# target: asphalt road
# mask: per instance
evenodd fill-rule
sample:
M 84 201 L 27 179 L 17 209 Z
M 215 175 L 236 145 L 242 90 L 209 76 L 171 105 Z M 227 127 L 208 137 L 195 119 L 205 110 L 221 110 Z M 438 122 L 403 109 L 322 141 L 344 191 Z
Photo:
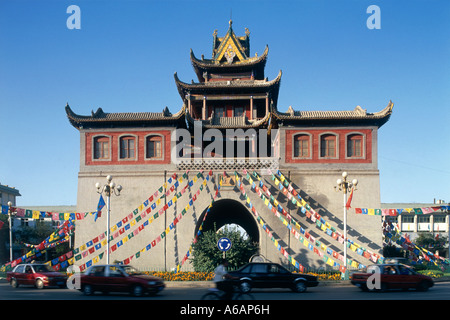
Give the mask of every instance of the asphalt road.
M 251 293 L 255 301 L 300 300 L 304 301 L 311 300 L 317 301 L 330 300 L 409 300 L 450 300 L 450 282 L 437 282 L 434 287 L 430 288 L 427 292 L 419 292 L 414 290 L 404 291 L 372 292 L 364 292 L 357 288 L 351 285 L 333 286 L 320 286 L 313 288 L 308 288 L 307 292 L 303 293 L 295 293 L 288 289 L 254 289 Z M 172 284 L 168 285 L 162 292 L 155 296 L 133 297 L 127 294 L 117 293 L 103 294 L 97 293 L 92 296 L 85 296 L 80 292 L 76 290 L 52 288 L 47 288 L 40 290 L 30 286 L 21 286 L 18 288 L 13 288 L 3 279 L 0 283 L 0 300 L 12 300 L 16 301 L 29 300 L 138 300 L 157 301 L 174 300 L 185 301 L 200 300 L 203 294 L 208 291 L 208 287 L 200 285 L 179 286 Z

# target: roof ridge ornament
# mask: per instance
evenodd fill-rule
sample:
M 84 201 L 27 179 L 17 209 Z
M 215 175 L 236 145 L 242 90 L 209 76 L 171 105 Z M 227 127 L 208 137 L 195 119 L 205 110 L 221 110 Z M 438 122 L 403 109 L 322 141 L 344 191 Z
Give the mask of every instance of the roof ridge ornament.
M 367 115 L 367 109 L 362 109 L 361 106 L 357 105 L 354 110 L 354 112 L 355 112 L 360 115 L 365 116 Z

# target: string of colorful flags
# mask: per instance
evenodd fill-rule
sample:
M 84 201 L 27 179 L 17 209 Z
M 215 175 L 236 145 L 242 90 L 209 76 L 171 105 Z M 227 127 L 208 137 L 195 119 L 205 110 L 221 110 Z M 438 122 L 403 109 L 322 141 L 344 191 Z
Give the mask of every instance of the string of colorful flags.
M 6 269 L 13 268 L 18 264 L 30 261 L 34 259 L 43 255 L 47 250 L 56 246 L 64 242 L 68 241 L 68 237 L 69 233 L 73 231 L 75 226 L 73 220 L 69 219 L 62 224 L 50 235 L 40 243 L 38 245 L 34 245 L 30 251 L 18 258 L 17 258 L 1 267 Z
M 278 170 L 276 175 L 280 176 L 280 181 L 271 171 L 270 173 L 275 184 L 279 189 L 295 206 L 295 204 L 300 208 L 302 213 L 323 232 L 330 236 L 335 240 L 342 244 L 344 243 L 344 236 L 332 226 L 320 215 L 298 194 L 290 181 Z M 383 263 L 384 258 L 378 254 L 370 251 L 350 239 L 347 239 L 347 247 L 357 254 L 369 260 L 374 263 Z M 278 210 L 288 217 L 288 221 L 297 227 L 302 233 L 305 232 L 295 219 L 287 213 L 271 194 L 270 196 L 271 201 L 276 205 Z M 326 252 L 339 260 L 343 261 L 343 257 L 331 249 L 324 246 Z M 348 261 L 347 265 L 357 268 L 364 266 L 355 261 Z M 262 180 L 254 171 L 254 175 L 261 184 Z M 266 193 L 270 194 L 269 188 L 267 186 L 262 189 L 267 190 Z
M 188 187 L 192 187 L 199 177 L 204 179 L 200 187 L 194 195 L 189 203 L 185 208 L 191 206 L 206 184 L 209 179 L 209 174 L 205 179 L 201 170 L 192 180 L 188 180 L 184 188 L 179 192 L 160 209 L 152 215 L 135 229 L 126 234 L 132 226 L 144 219 L 151 211 L 156 209 L 157 205 L 160 204 L 162 199 L 172 193 L 179 185 L 183 178 L 178 179 L 172 187 L 165 184 L 140 206 L 112 227 L 111 228 L 112 233 L 109 240 L 113 240 L 123 236 L 119 241 L 110 247 L 110 252 L 114 252 L 128 241 L 142 232 L 145 227 L 150 225 L 153 221 L 159 217 L 183 195 Z M 73 260 L 69 260 L 69 264 L 85 258 L 96 251 L 107 245 L 106 232 L 89 241 L 73 251 L 74 255 Z M 167 229 L 156 239 L 152 242 L 155 246 L 178 222 L 185 213 L 184 209 L 182 214 L 178 215 Z M 83 271 L 93 264 L 97 263 L 103 258 L 105 251 L 104 251 L 92 259 L 80 265 L 80 270 Z M 164 188 L 168 188 L 166 193 L 163 193 L 157 200 L 156 197 L 161 193 Z M 143 210 L 143 212 L 135 218 L 133 217 Z M 171 176 L 175 182 L 176 175 Z M 181 177 L 188 178 L 186 173 Z M 171 179 L 167 180 L 171 183 Z M 150 248 L 147 244 L 146 248 Z
M 177 215 L 166 229 L 150 243 L 123 261 L 127 265 L 155 246 L 174 229 L 196 200 L 207 184 L 212 174 L 211 170 L 205 178 L 201 170 L 190 181 L 187 172 L 180 177 L 175 173 L 155 192 L 130 213 L 121 219 L 110 228 L 110 241 L 119 240 L 110 247 L 110 252 L 114 252 L 140 233 L 183 196 L 187 188 L 192 187 L 199 178 L 203 178 L 202 183 L 182 212 Z M 321 257 L 325 263 L 333 267 L 338 267 L 341 272 L 345 272 L 346 268 L 334 259 L 343 262 L 343 256 L 315 238 L 307 231 L 301 225 L 275 198 L 262 178 L 255 171 L 251 174 L 244 169 L 245 178 L 249 182 L 251 189 L 294 236 L 298 240 L 310 250 Z M 38 245 L 25 244 L 32 249 L 26 254 L 8 264 L 12 267 L 40 256 L 49 249 L 67 241 L 70 233 L 75 229 L 75 221 L 84 219 L 93 214 L 96 221 L 101 215 L 101 210 L 104 203 L 101 197 L 96 211 L 81 213 L 59 213 L 33 210 L 11 207 L 11 211 L 18 217 L 37 219 L 48 217 L 63 222 L 58 229 Z M 299 208 L 301 212 L 321 230 L 342 244 L 344 243 L 344 236 L 334 228 L 303 199 L 290 182 L 279 170 L 275 174 L 269 170 L 272 180 L 279 190 L 291 202 Z M 56 271 L 65 268 L 105 247 L 108 242 L 106 238 L 107 232 L 103 232 L 80 246 L 48 262 Z M 385 241 L 396 243 L 417 257 L 422 256 L 425 261 L 436 263 L 440 262 L 448 264 L 448 259 L 442 258 L 415 244 L 405 237 L 389 222 L 385 222 L 383 232 Z M 239 174 L 235 171 L 235 177 L 239 191 L 245 198 L 246 204 L 254 215 L 259 224 L 274 244 L 280 253 L 298 270 L 303 272 L 306 268 L 295 260 L 280 243 L 276 240 L 270 227 L 256 210 L 253 204 L 245 190 Z M 355 208 L 356 214 L 395 216 L 403 213 L 426 214 L 449 209 L 447 205 L 429 207 L 394 209 Z M 192 245 L 196 243 L 203 230 L 203 225 L 214 202 L 219 194 L 222 183 L 221 178 L 210 203 L 207 209 L 202 222 L 186 254 L 176 268 L 177 273 L 189 258 L 192 252 Z M 385 258 L 366 249 L 347 238 L 347 247 L 363 257 L 377 263 L 383 263 Z M 81 271 L 98 262 L 103 258 L 105 250 L 80 266 Z M 348 258 L 347 265 L 357 268 L 363 268 L 366 266 Z M 8 214 L 10 206 L 1 206 L 2 214 Z M 178 191 L 183 179 L 187 179 L 186 185 Z M 163 202 L 173 192 L 177 193 L 167 202 Z M 165 205 L 157 210 L 162 203 Z
M 41 211 L 28 209 L 17 207 L 11 207 L 11 212 L 16 218 L 27 219 L 39 219 L 50 218 L 55 221 L 80 220 L 84 218 L 89 215 L 92 215 L 96 213 L 96 211 L 80 213 L 73 213 L 65 212 L 63 213 L 57 212 Z M 2 205 L 2 214 L 8 214 L 9 206 Z
M 246 198 L 246 202 L 251 211 L 254 215 L 260 226 L 265 232 L 279 252 L 298 270 L 301 272 L 305 272 L 305 267 L 293 257 L 288 252 L 276 239 L 272 232 L 270 227 L 264 220 L 257 211 L 255 207 L 246 193 L 244 188 L 236 171 L 235 173 L 235 177 L 237 184 L 238 188 L 243 196 Z
M 355 213 L 358 214 L 372 215 L 391 216 L 397 216 L 403 214 L 415 214 L 420 215 L 425 214 L 429 214 L 433 213 L 437 211 L 441 211 L 448 212 L 450 209 L 450 205 L 440 205 L 436 206 L 426 207 L 408 208 L 386 209 L 362 208 L 355 208 Z
M 202 191 L 204 190 L 207 182 L 212 174 L 212 170 L 204 180 L 190 201 L 181 212 L 175 217 L 170 225 L 159 235 L 150 243 L 134 254 L 122 261 L 125 264 L 129 264 L 133 258 L 140 258 L 141 254 L 153 248 L 165 237 L 172 231 L 187 212 L 193 205 Z
M 198 239 L 203 232 L 203 225 L 210 211 L 215 200 L 219 194 L 221 186 L 222 186 L 222 178 L 220 177 L 219 183 L 217 187 L 214 195 L 209 206 L 208 207 L 204 216 L 202 220 L 202 222 L 197 233 L 194 238 L 187 252 L 181 261 L 176 267 L 176 273 L 180 272 L 181 269 L 185 262 L 188 260 L 192 253 L 193 248 L 193 244 L 197 243 Z M 224 176 L 226 175 L 224 171 Z
M 269 209 L 271 211 L 281 220 L 283 224 L 294 236 L 297 240 L 311 251 L 318 255 L 325 263 L 335 268 L 339 268 L 341 272 L 345 272 L 346 270 L 345 266 L 340 263 L 335 262 L 331 257 L 344 262 L 344 257 L 339 253 L 326 246 L 325 244 L 316 239 L 308 232 L 300 226 L 300 225 L 293 217 L 289 215 L 283 207 L 279 204 L 275 206 L 275 199 L 260 177 L 254 171 L 253 175 L 259 182 L 259 187 L 254 182 L 250 175 L 244 171 L 246 174 L 246 178 L 252 186 L 252 190 L 259 195 Z M 350 265 L 354 267 L 361 268 L 366 267 L 351 259 L 347 259 L 347 265 Z M 261 189 L 265 192 L 264 193 L 260 191 Z M 295 229 L 296 227 L 300 232 Z M 247 196 L 248 201 L 250 201 Z
M 444 258 L 418 245 L 413 242 L 407 237 L 402 234 L 398 229 L 391 221 L 385 220 L 383 223 L 383 235 L 385 243 L 389 245 L 396 244 L 400 246 L 405 250 L 406 250 L 413 256 L 412 261 L 417 263 L 430 262 L 438 266 L 438 264 L 450 264 L 449 259 Z M 419 259 L 422 255 L 423 259 Z
M 172 175 L 172 177 L 168 179 L 169 184 L 165 183 L 154 193 L 131 212 L 110 227 L 110 242 L 124 235 L 128 236 L 128 239 L 140 233 L 145 227 L 151 223 L 161 215 L 184 194 L 185 190 L 189 185 L 193 185 L 193 180 L 196 181 L 201 173 L 199 172 L 192 180 L 187 182 L 186 186 L 172 198 L 172 199 L 156 212 L 146 221 L 136 229 L 131 232 L 131 227 L 136 225 L 161 204 L 164 198 L 166 198 L 175 191 L 179 184 L 183 182 L 183 178 L 186 179 L 187 175 L 186 173 L 178 179 L 176 174 Z M 107 245 L 107 233 L 106 231 L 89 240 L 74 250 L 75 261 L 78 261 L 84 258 Z M 123 245 L 120 243 L 111 247 L 114 252 L 117 248 L 117 246 Z M 174 180 L 175 182 L 171 187 L 170 185 Z M 129 241 L 122 238 L 122 242 L 125 241 Z M 165 193 L 162 191 L 166 189 Z

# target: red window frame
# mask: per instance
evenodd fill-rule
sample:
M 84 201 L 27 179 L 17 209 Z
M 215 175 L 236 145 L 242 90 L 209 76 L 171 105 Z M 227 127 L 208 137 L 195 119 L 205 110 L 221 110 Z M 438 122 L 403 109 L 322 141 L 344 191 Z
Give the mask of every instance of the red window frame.
M 293 152 L 294 158 L 308 158 L 311 156 L 310 145 L 310 136 L 305 134 L 295 134 L 293 138 L 293 143 L 294 147 L 293 148 Z
M 98 160 L 102 160 L 109 159 L 110 157 L 110 138 L 106 136 L 97 136 L 99 137 L 94 137 L 93 141 L 94 145 L 93 150 L 93 159 Z
M 119 138 L 119 159 L 126 160 L 132 160 L 136 159 L 136 138 L 132 136 L 124 136 Z

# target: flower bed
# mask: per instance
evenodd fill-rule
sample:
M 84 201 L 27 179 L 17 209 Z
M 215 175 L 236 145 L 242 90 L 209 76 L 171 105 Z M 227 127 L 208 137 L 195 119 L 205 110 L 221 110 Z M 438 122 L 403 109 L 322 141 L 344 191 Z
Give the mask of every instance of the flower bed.
M 152 271 L 146 271 L 145 274 L 161 278 L 165 281 L 211 281 L 214 277 L 214 272 L 174 272 Z M 341 280 L 341 273 L 314 273 L 310 272 L 306 274 L 317 276 L 319 281 Z
M 214 277 L 214 272 L 179 272 L 177 273 L 173 272 L 151 271 L 148 271 L 143 273 L 153 276 L 155 276 L 161 278 L 165 281 L 209 281 L 213 279 Z

